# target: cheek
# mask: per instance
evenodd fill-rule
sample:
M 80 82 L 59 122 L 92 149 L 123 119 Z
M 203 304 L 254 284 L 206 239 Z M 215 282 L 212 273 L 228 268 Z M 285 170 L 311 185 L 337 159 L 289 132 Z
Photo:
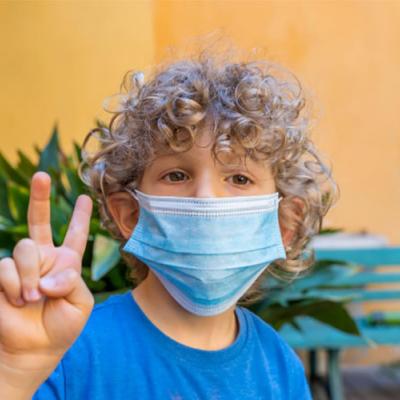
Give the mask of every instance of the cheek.
M 156 175 L 149 173 L 143 175 L 143 177 L 138 186 L 138 189 L 143 192 L 155 195 L 163 195 L 163 193 L 160 193 L 160 188 L 163 186 L 160 184 L 160 180 Z

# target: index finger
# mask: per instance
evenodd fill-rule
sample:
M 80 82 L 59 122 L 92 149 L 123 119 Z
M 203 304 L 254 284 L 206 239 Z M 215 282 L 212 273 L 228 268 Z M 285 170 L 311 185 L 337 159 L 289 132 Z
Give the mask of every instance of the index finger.
M 50 200 L 51 178 L 46 172 L 38 171 L 33 176 L 31 182 L 31 187 L 28 210 L 28 229 L 30 238 L 40 245 L 53 244 L 52 234 L 50 222 Z
M 63 244 L 67 247 L 77 252 L 82 257 L 86 246 L 88 237 L 90 225 L 90 220 L 92 209 L 92 201 L 90 197 L 86 195 L 80 195 L 77 199 L 74 209 L 73 213 Z

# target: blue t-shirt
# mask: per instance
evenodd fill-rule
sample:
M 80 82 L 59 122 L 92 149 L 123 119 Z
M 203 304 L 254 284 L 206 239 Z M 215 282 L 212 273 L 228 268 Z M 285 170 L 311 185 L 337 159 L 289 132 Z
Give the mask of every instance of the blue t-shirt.
M 206 350 L 196 349 L 177 342 L 158 329 L 147 317 L 135 301 L 131 291 L 109 297 L 104 303 L 96 304 L 81 334 L 66 353 L 54 371 L 35 393 L 32 400 L 124 400 L 129 399 L 152 400 L 255 400 L 309 400 L 311 397 L 302 364 L 295 353 L 268 324 L 248 309 L 238 306 L 235 310 L 239 325 L 238 335 L 232 344 L 222 350 Z

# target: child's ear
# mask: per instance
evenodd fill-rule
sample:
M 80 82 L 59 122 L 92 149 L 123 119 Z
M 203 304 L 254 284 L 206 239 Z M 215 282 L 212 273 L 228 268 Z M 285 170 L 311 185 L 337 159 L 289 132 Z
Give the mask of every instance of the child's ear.
M 108 209 L 119 229 L 124 238 L 128 239 L 130 236 L 137 223 L 139 214 L 139 207 L 138 203 L 129 193 L 125 192 L 116 192 L 107 196 L 106 200 Z
M 283 198 L 280 203 L 279 212 L 279 222 L 283 243 L 285 247 L 289 247 L 292 242 L 294 238 L 298 233 L 298 230 L 304 217 L 304 213 L 305 205 L 302 199 L 296 197 L 291 198 Z

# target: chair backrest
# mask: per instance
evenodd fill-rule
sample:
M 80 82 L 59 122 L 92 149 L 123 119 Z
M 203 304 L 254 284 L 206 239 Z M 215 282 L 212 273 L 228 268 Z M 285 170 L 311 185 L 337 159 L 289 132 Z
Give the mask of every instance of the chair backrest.
M 393 265 L 400 266 L 400 247 L 379 247 L 375 248 L 349 248 L 327 249 L 317 249 L 315 253 L 318 260 L 327 259 L 350 262 L 360 264 L 366 267 L 371 266 L 371 267 Z
M 389 247 L 369 248 L 348 248 L 326 249 L 316 249 L 315 254 L 317 260 L 328 260 L 343 261 L 356 264 L 360 266 L 356 273 L 352 274 L 343 274 L 333 282 L 333 286 L 337 286 L 337 289 L 329 289 L 333 294 L 336 290 L 337 295 L 353 296 L 355 301 L 382 300 L 400 300 L 400 290 L 383 288 L 379 288 L 379 284 L 391 284 L 396 283 L 400 284 L 400 270 L 396 271 L 381 271 L 380 267 L 396 266 L 400 267 L 400 247 L 396 246 L 387 246 Z M 319 289 L 314 295 L 321 294 Z M 369 288 L 368 285 L 374 285 L 373 289 Z

